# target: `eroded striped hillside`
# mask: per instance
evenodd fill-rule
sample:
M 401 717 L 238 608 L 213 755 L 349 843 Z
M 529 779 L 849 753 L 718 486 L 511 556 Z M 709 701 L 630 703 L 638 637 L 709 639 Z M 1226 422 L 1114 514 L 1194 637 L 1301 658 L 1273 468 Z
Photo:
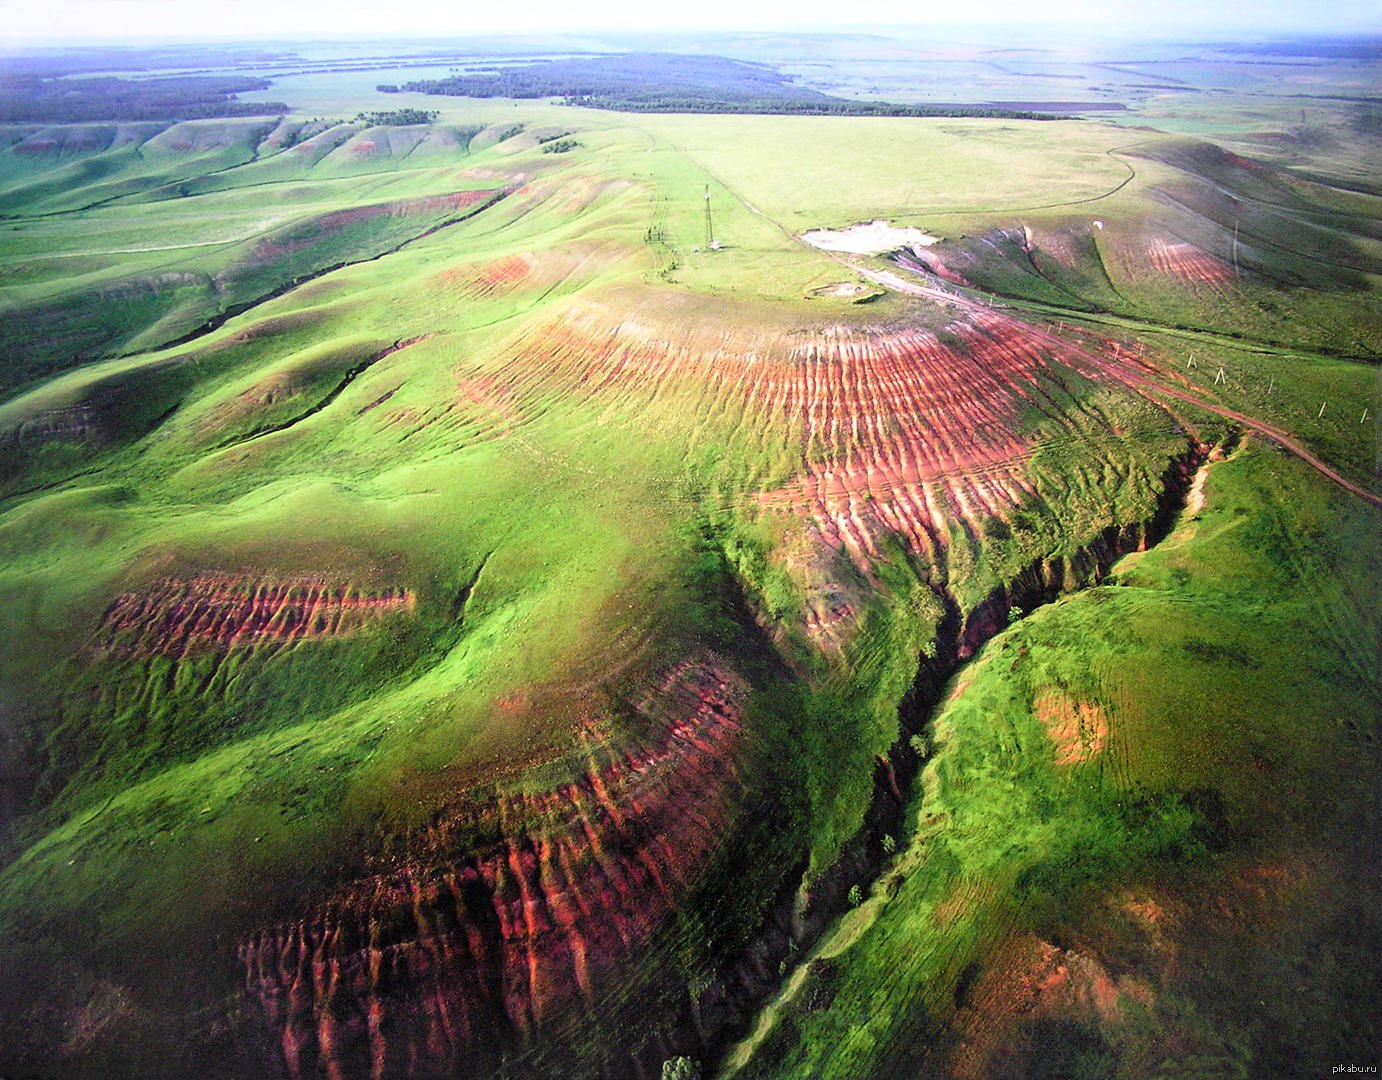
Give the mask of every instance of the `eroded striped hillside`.
M 430 1080 L 440 1076 L 656 1079 L 677 1055 L 755 1075 L 846 1076 L 935 1062 L 975 1077 L 1022 1060 L 1031 1022 L 1111 1025 L 1162 1000 L 1165 970 L 1122 978 L 1093 918 L 1068 936 L 1046 916 L 1075 887 L 1171 899 L 1146 868 L 1220 846 L 1256 866 L 1272 769 L 1294 778 L 1285 726 L 1321 684 L 1339 717 L 1374 684 L 1355 644 L 1370 639 L 1367 552 L 1315 554 L 1340 500 L 1364 495 L 1363 364 L 1227 337 L 1302 300 L 1340 317 L 1289 341 L 1347 341 L 1372 298 L 1365 200 L 1296 184 L 1278 170 L 1172 139 L 1134 151 L 1093 123 L 1048 123 L 1039 175 L 1068 173 L 1055 206 L 1005 172 L 1010 206 L 975 212 L 981 168 L 942 163 L 935 152 L 996 154 L 1026 130 L 971 119 L 869 126 L 899 140 L 865 184 L 837 182 L 871 146 L 831 118 L 619 118 L 565 105 L 459 101 L 435 125 L 270 117 L 245 121 L 23 128 L 2 145 L 0 326 L 0 810 L 0 1070 L 183 1080 Z M 948 237 L 923 250 L 835 258 L 798 243 L 808 225 L 842 226 L 891 206 Z M 1289 453 L 1293 499 L 1222 504 L 1204 463 L 1231 475 L 1242 430 L 1263 486 Z M 769 169 L 710 169 L 725 137 L 760 131 L 785 155 Z M 1267 689 L 1221 724 L 1215 698 L 1230 670 Z M 1308 580 L 1336 630 L 1272 605 Z M 1251 630 L 1263 613 L 1318 642 L 1270 651 Z M 1238 731 L 1254 740 L 1248 771 L 1227 747 Z M 929 1027 L 934 1016 L 971 1043 L 958 1049 Z

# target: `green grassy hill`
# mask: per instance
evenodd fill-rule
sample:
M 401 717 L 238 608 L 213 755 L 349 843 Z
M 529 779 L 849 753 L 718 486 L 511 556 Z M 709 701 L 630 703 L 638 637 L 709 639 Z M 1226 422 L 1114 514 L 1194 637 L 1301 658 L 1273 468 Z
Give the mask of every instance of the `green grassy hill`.
M 1355 1003 L 1374 991 L 1376 737 L 1377 482 L 1375 408 L 1378 215 L 1368 199 L 1197 143 L 1074 121 L 616 115 L 548 105 L 447 100 L 437 125 L 371 126 L 325 116 L 12 130 L 0 143 L 0 713 L 4 866 L 0 873 L 0 1064 L 24 1076 L 655 1076 L 677 1054 L 744 1076 L 1035 1076 L 1050 1045 L 1066 1074 L 1148 1076 L 1190 1052 L 1209 1076 L 1363 1057 L 1378 1035 Z M 945 237 L 913 259 L 824 255 L 798 234 L 882 217 Z M 1241 203 L 1236 274 L 1222 198 Z M 707 192 L 721 249 L 703 242 Z

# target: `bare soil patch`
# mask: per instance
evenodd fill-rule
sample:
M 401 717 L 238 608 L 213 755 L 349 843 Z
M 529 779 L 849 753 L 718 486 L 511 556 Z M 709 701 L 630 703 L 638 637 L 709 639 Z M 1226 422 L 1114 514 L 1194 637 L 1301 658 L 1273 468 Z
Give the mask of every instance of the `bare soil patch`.
M 1109 729 L 1107 716 L 1097 704 L 1078 701 L 1058 691 L 1041 694 L 1034 702 L 1036 714 L 1056 748 L 1056 765 L 1063 766 L 1082 764 L 1091 760 L 1102 751 L 1108 739 Z

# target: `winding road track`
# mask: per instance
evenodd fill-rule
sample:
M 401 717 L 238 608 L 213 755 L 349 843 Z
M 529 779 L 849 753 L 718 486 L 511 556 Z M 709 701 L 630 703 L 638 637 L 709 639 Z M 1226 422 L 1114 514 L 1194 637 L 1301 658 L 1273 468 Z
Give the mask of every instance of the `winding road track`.
M 1208 401 L 1192 392 L 1168 384 L 1145 371 L 1121 361 L 1097 354 L 1033 323 L 1023 321 L 1025 332 L 1069 358 L 1074 358 L 1084 369 L 1100 376 L 1113 378 L 1144 396 L 1158 394 L 1173 398 L 1228 419 L 1267 439 L 1296 456 L 1343 489 L 1374 505 L 1382 507 L 1382 496 L 1348 480 L 1282 430 L 1248 415 Z M 895 291 L 950 303 L 974 312 L 990 312 L 988 308 L 967 296 L 908 281 L 894 273 L 873 270 L 846 262 L 857 273 Z

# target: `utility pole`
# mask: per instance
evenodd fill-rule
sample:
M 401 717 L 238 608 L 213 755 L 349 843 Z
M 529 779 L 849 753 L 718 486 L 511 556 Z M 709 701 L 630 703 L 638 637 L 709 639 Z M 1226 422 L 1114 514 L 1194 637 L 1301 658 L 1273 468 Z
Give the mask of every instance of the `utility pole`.
M 710 194 L 708 184 L 705 188 L 705 246 L 706 250 L 711 250 L 714 242 L 710 200 Z

